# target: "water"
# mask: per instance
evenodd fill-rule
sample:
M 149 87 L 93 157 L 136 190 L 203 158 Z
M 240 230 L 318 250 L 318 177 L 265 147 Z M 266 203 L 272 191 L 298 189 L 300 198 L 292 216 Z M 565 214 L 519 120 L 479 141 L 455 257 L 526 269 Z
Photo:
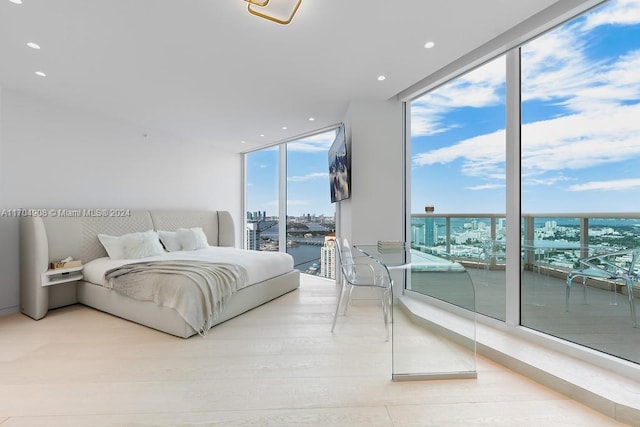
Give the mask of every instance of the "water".
M 322 245 L 317 243 L 324 243 L 324 237 L 309 237 L 305 238 L 301 237 L 294 239 L 298 242 L 312 242 L 317 244 L 310 244 L 298 243 L 293 246 L 287 247 L 287 251 L 294 259 L 294 267 L 303 272 L 308 272 L 315 262 L 318 266 L 317 274 L 319 274 L 319 266 L 320 262 Z M 267 237 L 274 241 L 278 241 L 278 236 L 277 231 L 274 233 L 263 233 L 262 236 Z
M 324 236 L 304 237 L 296 237 L 291 238 L 297 242 L 294 246 L 287 247 L 287 251 L 294 259 L 294 267 L 303 272 L 308 272 L 315 262 L 318 268 L 316 273 L 319 274 L 320 270 L 319 267 L 321 255 L 321 249 L 324 242 Z M 267 229 L 261 233 L 263 238 L 267 238 L 277 242 L 279 237 L 277 222 L 273 222 L 273 226 Z M 307 226 L 310 232 L 327 232 L 327 228 L 321 225 L 308 222 Z M 315 244 L 305 244 L 305 242 L 313 243 Z
M 322 246 L 300 244 L 300 245 L 287 248 L 287 253 L 294 257 L 294 267 L 300 271 L 305 272 L 311 268 L 314 262 L 320 265 L 321 249 Z

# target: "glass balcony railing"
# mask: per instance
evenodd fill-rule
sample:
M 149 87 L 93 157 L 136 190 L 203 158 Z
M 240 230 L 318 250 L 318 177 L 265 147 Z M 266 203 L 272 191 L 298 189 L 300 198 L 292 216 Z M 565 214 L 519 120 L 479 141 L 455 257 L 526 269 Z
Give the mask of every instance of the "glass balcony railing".
M 587 257 L 640 247 L 640 213 L 611 214 L 607 213 L 522 214 L 520 226 L 521 236 L 519 263 L 521 272 L 520 289 L 521 325 L 531 328 L 640 364 L 640 328 L 633 327 L 633 315 L 640 299 L 640 283 L 636 280 L 631 286 L 619 277 L 576 278 L 572 283 L 574 290 L 570 295 L 567 280 L 568 273 L 581 267 L 581 261 Z M 465 268 L 472 278 L 475 292 L 475 312 L 505 321 L 506 303 L 506 282 L 505 267 L 507 262 L 505 214 L 427 214 L 411 215 L 411 244 L 413 250 L 453 259 Z M 442 291 L 431 296 L 462 307 L 452 285 L 451 296 Z M 628 256 L 619 258 L 621 271 L 630 266 Z M 419 288 L 411 289 L 411 280 L 407 280 L 407 289 L 419 292 Z
M 505 321 L 505 256 L 506 220 L 504 214 L 417 214 L 411 216 L 411 245 L 413 250 L 453 260 L 466 269 L 471 277 L 475 288 L 475 312 Z M 446 288 L 440 286 L 438 292 L 428 292 L 424 294 L 467 309 L 468 305 L 462 296 L 468 294 L 452 287 Z M 419 292 L 422 286 L 412 286 L 413 282 L 421 283 L 429 279 L 418 273 L 413 273 L 407 285 L 412 290 Z M 452 280 L 457 279 L 451 275 Z

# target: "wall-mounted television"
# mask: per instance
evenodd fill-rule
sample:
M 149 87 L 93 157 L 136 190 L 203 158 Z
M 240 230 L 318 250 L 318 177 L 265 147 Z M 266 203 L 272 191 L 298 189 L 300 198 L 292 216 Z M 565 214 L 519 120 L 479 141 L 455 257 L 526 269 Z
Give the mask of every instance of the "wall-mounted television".
M 328 153 L 329 171 L 331 202 L 334 203 L 349 198 L 350 196 L 351 179 L 350 174 L 350 160 L 348 155 L 344 124 L 340 124 L 334 140 Z

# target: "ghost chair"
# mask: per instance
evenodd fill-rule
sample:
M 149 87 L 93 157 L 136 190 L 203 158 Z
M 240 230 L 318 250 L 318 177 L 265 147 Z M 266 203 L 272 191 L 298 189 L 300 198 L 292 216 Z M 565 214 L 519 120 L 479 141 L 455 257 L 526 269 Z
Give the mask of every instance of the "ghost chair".
M 383 320 L 384 320 L 386 341 L 389 339 L 389 326 L 391 314 L 392 280 L 388 270 L 384 265 L 368 257 L 362 257 L 354 258 L 352 251 L 352 247 L 347 239 L 343 238 L 342 240 L 338 239 L 336 246 L 341 270 L 341 275 L 340 280 L 341 288 L 339 292 L 331 331 L 334 332 L 341 304 L 344 304 L 344 308 L 343 315 L 347 315 L 351 301 L 351 295 L 355 287 L 365 287 L 379 289 L 381 290 L 381 297 Z
M 493 270 L 498 270 L 506 257 L 505 245 L 505 241 L 500 241 L 487 239 L 483 239 L 481 243 L 480 252 L 478 259 L 478 269 L 482 266 L 484 273 L 484 285 L 489 287 L 489 272 Z
M 583 300 L 586 305 L 587 279 L 593 279 L 607 281 L 613 284 L 615 293 L 616 282 L 621 282 L 626 286 L 630 308 L 631 319 L 633 327 L 637 327 L 637 321 L 634 300 L 634 284 L 640 281 L 640 248 L 602 254 L 585 258 L 579 259 L 580 267 L 569 272 L 567 276 L 566 283 L 565 311 L 569 312 L 569 305 L 570 293 L 574 279 L 577 277 L 582 277 L 583 287 Z

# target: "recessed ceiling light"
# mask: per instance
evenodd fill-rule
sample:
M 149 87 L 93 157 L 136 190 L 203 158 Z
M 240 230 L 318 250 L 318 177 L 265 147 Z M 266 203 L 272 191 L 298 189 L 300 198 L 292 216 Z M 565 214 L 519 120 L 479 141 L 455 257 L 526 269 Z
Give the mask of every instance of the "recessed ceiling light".
M 33 49 L 39 50 L 40 48 L 40 46 L 36 43 L 32 42 L 28 42 L 27 45 L 29 47 Z
M 244 144 L 247 142 L 243 140 L 242 139 L 241 143 Z
M 281 130 L 282 129 L 283 130 L 287 130 L 287 127 L 286 126 L 282 126 Z
M 19 4 L 18 5 L 22 4 L 22 0 L 8 0 L 11 2 L 15 4 Z
M 384 81 L 386 78 L 387 77 L 383 75 L 379 75 L 381 76 L 378 76 L 377 80 L 380 81 Z
M 436 44 L 432 41 L 429 41 L 425 43 L 424 48 L 429 49 L 434 47 L 435 45 Z
M 46 77 L 46 74 L 44 72 L 40 71 L 36 71 L 35 74 L 41 77 Z
M 264 137 L 265 135 L 264 134 L 260 134 L 260 137 Z
M 309 117 L 309 121 L 313 121 L 316 119 L 313 117 Z

